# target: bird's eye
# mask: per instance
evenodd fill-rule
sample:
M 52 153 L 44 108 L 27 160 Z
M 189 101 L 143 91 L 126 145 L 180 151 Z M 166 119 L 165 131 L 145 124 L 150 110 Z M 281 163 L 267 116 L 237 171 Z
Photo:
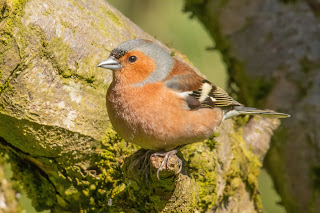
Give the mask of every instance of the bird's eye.
M 128 59 L 130 63 L 134 63 L 137 59 L 137 57 L 135 56 L 130 56 Z

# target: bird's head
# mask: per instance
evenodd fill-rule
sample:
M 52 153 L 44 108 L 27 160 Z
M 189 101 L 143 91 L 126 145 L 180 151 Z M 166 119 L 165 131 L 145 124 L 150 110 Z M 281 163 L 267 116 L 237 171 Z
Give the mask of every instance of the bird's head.
M 114 75 L 125 80 L 130 84 L 133 84 L 137 86 L 142 86 L 148 83 L 152 83 L 164 80 L 168 75 L 173 67 L 174 63 L 173 59 L 168 52 L 153 42 L 148 40 L 140 39 L 136 39 L 125 42 L 121 44 L 111 51 L 109 58 L 107 60 L 103 61 L 96 66 L 112 70 Z

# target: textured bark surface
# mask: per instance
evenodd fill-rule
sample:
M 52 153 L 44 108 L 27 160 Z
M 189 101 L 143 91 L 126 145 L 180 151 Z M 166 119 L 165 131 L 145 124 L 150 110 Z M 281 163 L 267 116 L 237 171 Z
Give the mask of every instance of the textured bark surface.
M 319 5 L 318 1 L 241 0 L 232 0 L 222 1 L 216 0 L 200 1 L 186 0 L 186 10 L 192 12 L 206 27 L 216 42 L 216 47 L 220 50 L 227 65 L 230 76 L 231 87 L 240 101 L 249 105 L 264 108 L 269 108 L 291 114 L 291 118 L 284 120 L 283 127 L 277 131 L 270 150 L 265 161 L 267 169 L 274 179 L 276 188 L 280 194 L 284 205 L 288 212 L 320 212 L 320 198 L 319 194 L 320 166 L 320 118 L 320 44 L 319 40 L 320 34 L 319 18 L 315 15 L 319 14 Z
M 0 0 L 0 12 L 0 147 L 9 157 L 14 176 L 23 186 L 37 210 L 50 209 L 54 212 L 78 212 L 82 210 L 90 212 L 161 212 L 180 211 L 253 212 L 262 210 L 257 189 L 257 178 L 263 157 L 267 149 L 272 131 L 278 127 L 279 121 L 259 118 L 251 119 L 247 125 L 247 117 L 226 121 L 218 130 L 216 135 L 204 142 L 186 146 L 177 156 L 185 160 L 182 174 L 175 174 L 174 157 L 171 167 L 160 173 L 161 180 L 157 180 L 155 172 L 161 159 L 145 158 L 145 151 L 125 142 L 111 129 L 105 105 L 105 94 L 111 79 L 111 74 L 97 69 L 96 64 L 107 57 L 112 49 L 121 42 L 138 37 L 153 39 L 108 4 L 101 0 L 86 1 L 76 0 L 30 0 L 26 1 Z M 143 167 L 143 162 L 150 163 L 150 167 Z

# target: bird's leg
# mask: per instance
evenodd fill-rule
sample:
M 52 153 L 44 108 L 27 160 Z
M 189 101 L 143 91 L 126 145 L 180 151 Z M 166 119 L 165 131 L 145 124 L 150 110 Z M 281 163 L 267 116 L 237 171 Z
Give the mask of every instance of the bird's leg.
M 170 161 L 171 157 L 173 157 L 178 151 L 181 147 L 180 146 L 170 151 L 166 152 L 156 152 L 151 155 L 151 158 L 156 157 L 162 157 L 164 158 L 161 163 L 157 171 L 157 178 L 160 179 L 159 176 L 159 172 L 164 169 L 170 167 Z M 182 168 L 182 161 L 179 157 L 178 159 L 178 163 L 179 169 L 176 173 L 177 174 L 181 172 Z

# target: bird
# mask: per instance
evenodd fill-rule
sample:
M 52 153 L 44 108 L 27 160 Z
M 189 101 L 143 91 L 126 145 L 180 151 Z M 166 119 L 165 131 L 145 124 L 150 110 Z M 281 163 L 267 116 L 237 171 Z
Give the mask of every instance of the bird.
M 167 51 L 154 42 L 146 39 L 135 39 L 121 43 L 111 51 L 108 59 L 101 62 L 96 66 L 112 70 L 112 81 L 107 91 L 106 104 L 109 118 L 113 127 L 119 135 L 127 141 L 146 149 L 155 151 L 155 155 L 163 156 L 164 158 L 156 174 L 159 179 L 159 172 L 169 165 L 170 158 L 182 147 L 188 144 L 202 141 L 213 135 L 217 127 L 225 120 L 240 115 L 257 115 L 282 118 L 286 118 L 290 115 L 269 110 L 262 110 L 245 106 L 235 100 L 225 91 L 198 74 L 188 65 L 178 58 L 173 56 Z M 181 171 L 182 163 L 180 159 L 179 164 L 179 172 Z

